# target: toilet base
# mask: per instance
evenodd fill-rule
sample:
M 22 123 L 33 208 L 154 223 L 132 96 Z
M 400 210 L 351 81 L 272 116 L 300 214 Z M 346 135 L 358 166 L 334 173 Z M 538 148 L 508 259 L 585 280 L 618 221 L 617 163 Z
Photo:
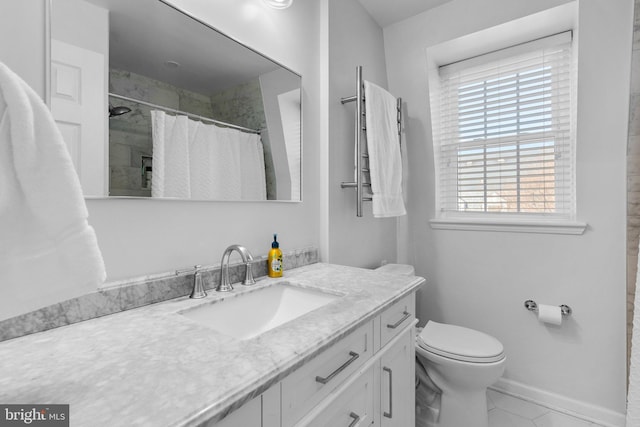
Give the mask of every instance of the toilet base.
M 481 390 L 465 391 L 458 390 L 453 394 L 443 391 L 441 398 L 440 416 L 436 426 L 441 427 L 458 427 L 462 426 L 469 427 L 488 427 L 488 414 L 486 393 L 486 389 Z

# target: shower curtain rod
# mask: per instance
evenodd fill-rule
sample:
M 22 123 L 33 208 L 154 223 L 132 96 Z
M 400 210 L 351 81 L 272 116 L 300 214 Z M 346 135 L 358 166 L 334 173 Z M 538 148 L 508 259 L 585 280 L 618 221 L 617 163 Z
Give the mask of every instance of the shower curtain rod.
M 155 104 L 140 100 L 112 93 L 108 93 L 109 96 L 112 97 L 132 102 L 174 113 L 184 115 L 204 121 L 206 121 L 221 125 L 227 127 L 232 128 L 243 131 L 252 133 L 261 134 L 261 130 L 252 129 L 224 122 L 190 113 Z

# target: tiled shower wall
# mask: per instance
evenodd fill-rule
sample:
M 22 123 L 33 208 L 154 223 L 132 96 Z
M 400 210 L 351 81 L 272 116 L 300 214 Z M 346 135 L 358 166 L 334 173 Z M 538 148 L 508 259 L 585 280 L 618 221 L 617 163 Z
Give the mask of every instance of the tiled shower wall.
M 627 276 L 627 361 L 629 361 L 631 346 L 631 338 L 632 332 L 638 258 L 638 251 L 640 231 L 640 0 L 635 0 L 634 11 L 634 23 L 631 80 L 631 95 L 629 121 L 629 132 L 627 152 Z

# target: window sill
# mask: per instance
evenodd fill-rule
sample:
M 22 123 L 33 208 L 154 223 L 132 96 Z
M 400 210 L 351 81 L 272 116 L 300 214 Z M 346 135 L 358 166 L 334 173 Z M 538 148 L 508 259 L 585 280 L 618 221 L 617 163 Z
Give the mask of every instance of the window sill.
M 433 229 L 476 231 L 512 232 L 521 233 L 562 234 L 573 235 L 582 235 L 587 227 L 586 223 L 571 221 L 545 221 L 537 220 L 518 221 L 499 219 L 475 218 L 448 218 L 446 219 L 434 219 L 430 220 L 430 224 Z

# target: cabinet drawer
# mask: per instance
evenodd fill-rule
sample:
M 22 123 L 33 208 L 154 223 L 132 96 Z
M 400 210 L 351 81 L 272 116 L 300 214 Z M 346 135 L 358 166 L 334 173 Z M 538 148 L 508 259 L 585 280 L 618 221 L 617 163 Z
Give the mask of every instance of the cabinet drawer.
M 291 374 L 282 381 L 282 426 L 287 427 L 293 425 L 352 374 L 357 371 L 372 354 L 373 321 L 367 323 Z
M 380 347 L 384 347 L 387 343 L 415 319 L 415 294 L 413 291 L 411 294 L 404 297 L 385 310 L 380 316 L 381 321 L 380 328 Z
M 320 411 L 314 411 L 315 415 L 310 419 L 305 419 L 298 426 L 319 427 L 362 427 L 371 425 L 374 418 L 374 375 L 373 366 L 360 375 L 353 382 L 342 389 L 336 390 L 335 396 L 331 396 Z

